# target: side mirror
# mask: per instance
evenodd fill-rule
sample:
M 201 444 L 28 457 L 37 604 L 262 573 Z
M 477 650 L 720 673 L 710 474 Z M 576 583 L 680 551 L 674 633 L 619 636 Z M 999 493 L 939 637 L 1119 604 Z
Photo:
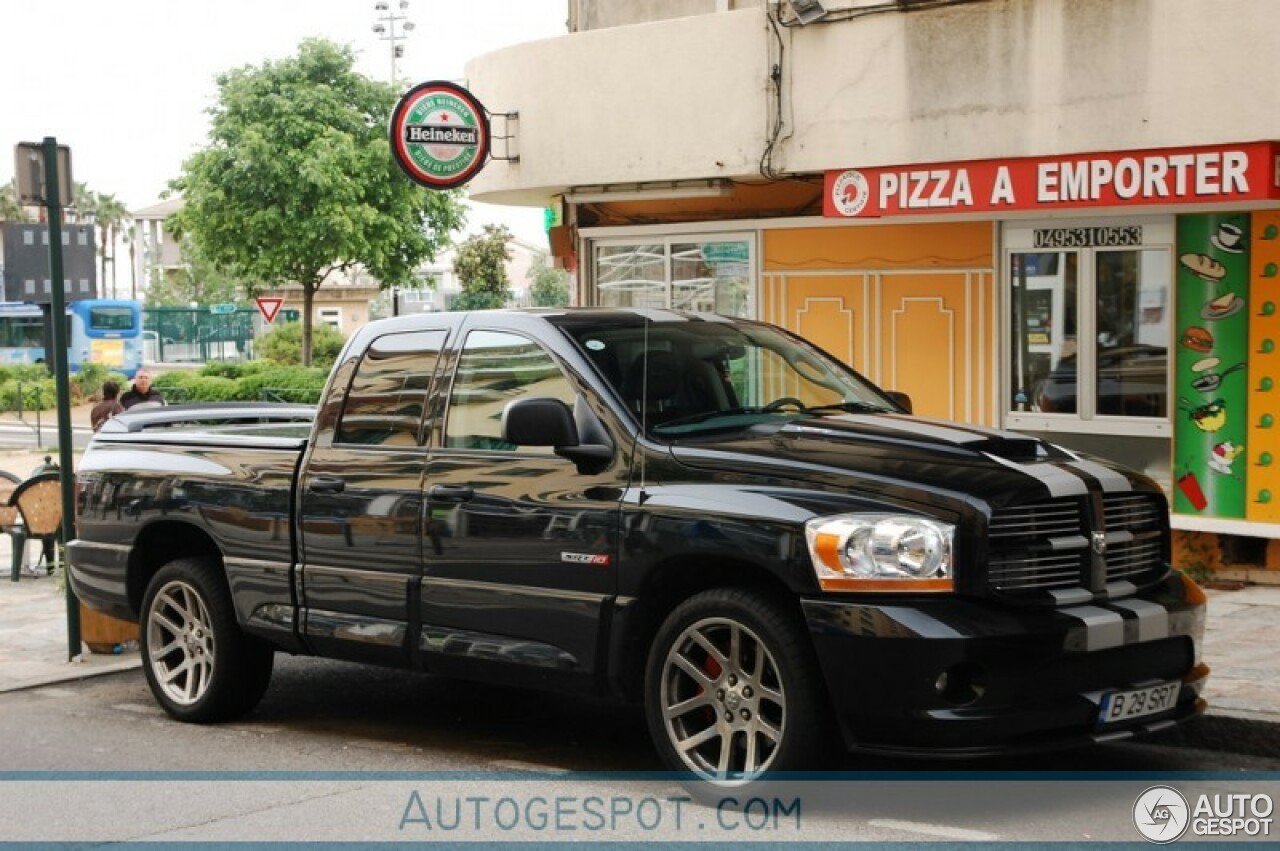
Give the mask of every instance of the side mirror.
M 913 413 L 913 408 L 911 399 L 909 395 L 905 393 L 897 391 L 884 391 L 885 395 L 902 408 L 909 414 Z
M 505 441 L 520 446 L 573 447 L 579 444 L 578 432 L 570 408 L 558 399 L 537 397 L 517 400 L 510 403 L 504 408 L 501 423 L 502 436 Z
M 579 394 L 572 409 L 557 399 L 540 397 L 517 400 L 506 405 L 502 417 L 502 436 L 507 442 L 520 446 L 552 446 L 556 454 L 574 462 L 580 471 L 585 473 L 598 472 L 608 466 L 614 455 L 613 443 L 598 418 L 590 409 L 584 397 Z

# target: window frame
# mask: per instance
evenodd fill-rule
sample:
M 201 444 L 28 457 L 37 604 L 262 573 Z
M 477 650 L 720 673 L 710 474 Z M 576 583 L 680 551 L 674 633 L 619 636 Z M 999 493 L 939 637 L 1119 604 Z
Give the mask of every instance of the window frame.
M 556 368 L 569 388 L 576 397 L 578 383 L 561 359 L 541 340 L 523 331 L 510 328 L 488 327 L 474 327 L 463 330 L 454 347 L 448 368 L 449 372 L 447 388 L 441 388 L 443 394 L 443 404 L 436 429 L 432 452 L 482 453 L 486 455 L 497 454 L 520 458 L 543 457 L 556 457 L 552 447 L 519 446 L 509 449 L 450 445 L 449 425 L 453 414 L 455 391 L 469 340 L 476 334 L 502 334 L 521 339 L 538 348 Z M 519 399 L 532 397 L 514 397 L 510 401 Z
M 674 246 L 692 243 L 702 245 L 709 244 L 742 243 L 747 247 L 746 296 L 746 311 L 737 318 L 758 319 L 760 309 L 759 256 L 759 232 L 755 230 L 740 230 L 706 232 L 693 230 L 667 231 L 660 233 L 638 231 L 625 235 L 588 238 L 586 253 L 588 257 L 586 303 L 593 306 L 604 306 L 601 296 L 599 259 L 601 248 L 654 246 L 662 248 L 662 276 L 663 302 L 661 307 L 652 309 L 677 309 L 672 306 L 674 287 Z
M 1168 308 L 1171 316 L 1176 299 L 1176 229 L 1174 216 L 1032 220 L 1005 223 L 1001 230 L 1000 262 L 1002 288 L 1000 366 L 1002 394 L 1002 412 L 1005 427 L 1022 431 L 1171 438 L 1173 430 L 1173 359 L 1176 337 L 1175 323 L 1171 320 L 1166 348 L 1168 355 L 1165 377 L 1167 406 L 1164 417 L 1123 416 L 1100 414 L 1097 410 L 1097 283 L 1095 256 L 1098 252 L 1164 250 L 1168 256 Z M 1014 397 L 1019 388 L 1015 386 L 1014 360 L 1012 255 L 1022 253 L 1062 253 L 1077 252 L 1077 355 L 1076 384 L 1077 410 L 1073 413 L 1051 413 L 1016 410 Z M 1139 245 L 1036 248 L 1033 231 L 1046 228 L 1128 227 L 1142 227 L 1142 239 Z
M 443 361 L 446 356 L 449 336 L 446 329 L 424 329 L 409 331 L 393 331 L 373 337 L 353 366 L 350 379 L 346 382 L 333 424 L 329 445 L 348 449 L 393 451 L 420 450 L 426 449 L 430 430 L 427 426 L 430 416 L 431 405 Z M 412 446 L 393 444 L 354 442 L 342 439 L 344 422 L 351 411 L 350 406 L 362 368 L 369 360 L 369 356 L 378 342 L 397 337 L 425 337 L 433 334 L 435 363 L 421 396 L 421 409 L 414 434 L 416 442 Z M 416 346 L 417 355 L 425 354 L 431 349 L 421 346 Z M 397 398 L 403 398 L 402 392 Z

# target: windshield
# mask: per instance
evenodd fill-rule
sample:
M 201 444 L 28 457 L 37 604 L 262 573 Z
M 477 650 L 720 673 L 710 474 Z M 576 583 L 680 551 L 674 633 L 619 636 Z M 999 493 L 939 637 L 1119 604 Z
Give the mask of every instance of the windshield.
M 843 365 L 798 338 L 767 325 L 690 317 L 675 321 L 650 321 L 634 315 L 629 323 L 570 323 L 562 325 L 650 434 L 668 438 L 705 431 L 743 427 L 775 421 L 784 422 L 801 414 L 888 411 L 898 410 L 886 397 Z

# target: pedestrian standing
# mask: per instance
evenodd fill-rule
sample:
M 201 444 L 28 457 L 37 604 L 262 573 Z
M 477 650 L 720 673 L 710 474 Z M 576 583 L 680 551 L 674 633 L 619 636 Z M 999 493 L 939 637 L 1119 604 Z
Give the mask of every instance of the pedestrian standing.
M 106 420 L 125 410 L 119 399 L 119 386 L 115 381 L 107 380 L 102 384 L 102 400 L 92 408 L 90 416 L 92 429 L 96 432 Z
M 120 402 L 126 410 L 142 403 L 165 404 L 165 399 L 159 391 L 151 387 L 151 375 L 145 370 L 139 370 L 136 375 L 131 389 L 120 397 Z

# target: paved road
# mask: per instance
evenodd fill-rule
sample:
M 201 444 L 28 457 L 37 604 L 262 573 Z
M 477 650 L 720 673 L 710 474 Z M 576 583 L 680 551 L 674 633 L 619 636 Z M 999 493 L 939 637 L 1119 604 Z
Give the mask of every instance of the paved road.
M 23 423 L 11 417 L 0 419 L 0 447 L 8 449 L 34 449 L 41 447 L 51 450 L 58 442 L 57 423 L 53 412 L 47 412 L 41 416 L 40 429 L 37 431 L 33 414 Z M 93 433 L 89 428 L 73 426 L 72 437 L 72 445 L 75 450 L 81 450 L 87 445 Z
M 280 657 L 271 690 L 257 712 L 242 721 L 207 728 L 173 723 L 153 704 L 139 671 L 0 695 L 0 822 L 5 840 L 343 840 L 663 838 L 692 839 L 1021 840 L 1139 839 L 1132 824 L 1133 800 L 1160 776 L 1224 791 L 1280 795 L 1280 783 L 1240 772 L 1280 771 L 1280 759 L 1151 743 L 1115 746 L 1038 758 L 936 763 L 857 759 L 844 763 L 845 771 L 983 773 L 957 782 L 897 774 L 858 775 L 858 784 L 779 790 L 774 814 L 699 807 L 670 779 L 647 774 L 660 770 L 638 712 L 613 705 L 325 661 Z M 1231 772 L 1194 781 L 1176 772 Z M 1083 772 L 1072 779 L 1019 772 Z M 587 798 L 604 800 L 600 823 Z M 789 808 L 800 797 L 806 802 L 800 815 Z M 568 772 L 625 772 L 601 777 Z

